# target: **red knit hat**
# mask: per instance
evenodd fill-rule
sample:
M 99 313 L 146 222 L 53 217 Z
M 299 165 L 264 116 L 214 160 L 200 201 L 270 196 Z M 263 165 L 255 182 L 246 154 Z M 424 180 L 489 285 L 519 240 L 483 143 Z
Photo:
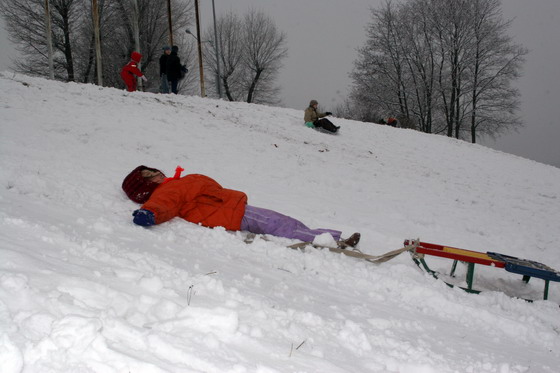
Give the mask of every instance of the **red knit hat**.
M 135 202 L 142 204 L 148 200 L 153 192 L 160 184 L 150 181 L 149 179 L 142 176 L 142 170 L 149 170 L 153 172 L 162 172 L 158 170 L 141 165 L 134 169 L 131 173 L 127 175 L 122 184 L 123 191 L 126 193 L 129 198 Z
M 143 56 L 139 53 L 135 51 L 131 53 L 131 59 L 137 63 L 139 63 Z

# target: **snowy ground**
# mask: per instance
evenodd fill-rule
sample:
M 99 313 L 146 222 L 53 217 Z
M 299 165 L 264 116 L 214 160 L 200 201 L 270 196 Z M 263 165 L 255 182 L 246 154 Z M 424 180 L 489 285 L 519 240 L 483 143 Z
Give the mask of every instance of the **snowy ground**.
M 399 248 L 406 237 L 479 251 L 493 251 L 536 260 L 560 270 L 560 169 L 445 137 L 333 118 L 343 131 L 336 137 L 304 128 L 301 111 L 191 97 L 126 92 L 89 85 L 67 84 L 0 72 L 0 373 L 63 372 L 135 373 L 186 372 L 276 373 L 282 372 L 515 373 L 560 371 L 560 283 L 551 283 L 549 301 L 526 302 L 493 290 L 475 296 L 453 289 L 419 271 L 407 253 L 379 266 L 324 251 L 296 251 L 285 248 L 281 239 L 244 244 L 241 234 L 200 227 L 178 219 L 146 230 L 131 223 L 131 212 L 138 206 L 126 198 L 120 186 L 126 174 L 141 163 L 172 174 L 176 166 L 213 177 L 224 186 L 246 192 L 252 205 L 274 209 L 302 220 L 309 226 L 362 232 L 361 251 L 375 255 Z M 519 277 L 500 269 L 477 266 L 475 285 L 533 299 L 542 298 L 543 281 L 535 279 L 525 286 Z M 435 267 L 448 271 L 450 261 L 432 261 Z M 466 269 L 458 268 L 460 280 Z

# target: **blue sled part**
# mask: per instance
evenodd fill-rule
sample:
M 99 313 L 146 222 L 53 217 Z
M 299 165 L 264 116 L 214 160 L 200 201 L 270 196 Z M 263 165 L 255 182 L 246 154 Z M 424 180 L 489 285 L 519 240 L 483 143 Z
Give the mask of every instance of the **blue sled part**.
M 560 282 L 560 272 L 557 271 L 543 264 L 538 262 L 497 253 L 493 252 L 486 252 L 491 258 L 505 262 L 505 270 L 510 272 L 527 276 L 539 278 L 551 281 Z

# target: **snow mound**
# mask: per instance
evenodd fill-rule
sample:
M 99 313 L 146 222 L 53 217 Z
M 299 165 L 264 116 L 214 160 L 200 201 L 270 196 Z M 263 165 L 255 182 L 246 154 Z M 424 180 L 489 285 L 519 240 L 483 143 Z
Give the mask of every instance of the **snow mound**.
M 401 247 L 404 239 L 412 238 L 479 251 L 492 251 L 537 260 L 559 270 L 560 169 L 452 139 L 412 131 L 334 118 L 342 128 L 339 136 L 329 136 L 304 127 L 303 111 L 183 96 L 130 93 L 91 85 L 59 82 L 0 72 L 0 373 L 40 372 L 159 373 L 167 372 L 266 373 L 286 372 L 505 373 L 553 373 L 560 367 L 560 284 L 550 283 L 550 300 L 528 303 L 509 295 L 542 298 L 543 282 L 535 278 L 525 285 L 519 277 L 495 268 L 477 266 L 475 285 L 491 290 L 476 296 L 451 288 L 421 272 L 405 254 L 379 266 L 323 250 L 289 250 L 284 239 L 268 238 L 245 244 L 243 234 L 201 227 L 178 219 L 147 229 L 132 224 L 131 212 L 138 207 L 121 191 L 121 181 L 136 165 L 145 164 L 171 174 L 177 165 L 214 178 L 224 186 L 246 192 L 252 205 L 273 209 L 298 218 L 312 227 L 342 229 L 344 238 L 358 230 L 362 235 L 359 249 L 375 256 Z M 449 261 L 434 259 L 433 268 L 448 272 Z M 456 278 L 464 278 L 465 268 L 459 265 Z

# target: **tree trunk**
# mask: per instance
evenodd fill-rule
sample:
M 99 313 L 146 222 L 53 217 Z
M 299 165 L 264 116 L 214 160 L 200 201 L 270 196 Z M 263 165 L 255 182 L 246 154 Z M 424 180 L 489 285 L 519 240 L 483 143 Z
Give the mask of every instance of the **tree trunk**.
M 259 81 L 259 79 L 263 70 L 262 69 L 258 69 L 257 68 L 256 73 L 251 83 L 250 87 L 248 91 L 247 98 L 247 103 L 252 103 L 253 101 L 253 97 L 255 92 L 256 86 Z
M 225 77 L 223 77 L 222 81 L 226 95 L 229 101 L 235 101 L 235 100 L 232 95 L 230 85 L 229 87 L 228 79 Z
M 60 13 L 63 19 L 63 24 L 64 46 L 64 53 L 66 60 L 66 66 L 68 77 L 68 81 L 75 81 L 74 69 L 72 49 L 71 45 L 70 34 L 69 9 L 65 8 L 64 10 L 60 9 Z
M 95 57 L 94 42 L 95 44 L 95 37 L 93 34 L 92 36 L 88 50 L 88 59 L 82 82 L 84 83 L 88 83 L 89 81 L 90 73 L 91 73 Z

